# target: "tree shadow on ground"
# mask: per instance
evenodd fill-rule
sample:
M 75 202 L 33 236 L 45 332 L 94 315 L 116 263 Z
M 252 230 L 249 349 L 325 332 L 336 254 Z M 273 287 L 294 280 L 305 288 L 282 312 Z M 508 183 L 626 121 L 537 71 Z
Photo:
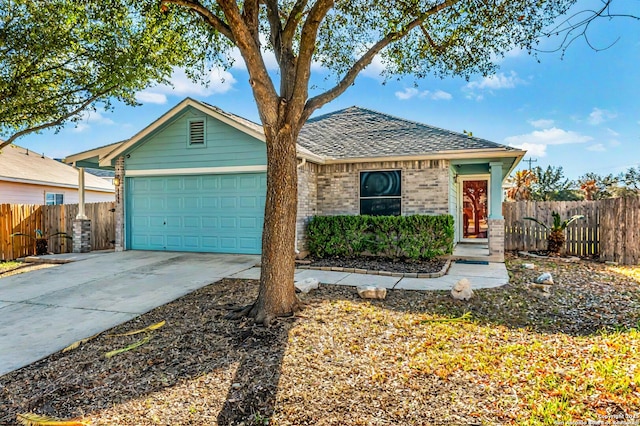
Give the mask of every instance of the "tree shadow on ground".
M 94 425 L 145 425 L 160 424 L 183 425 L 209 425 L 261 424 L 272 413 L 288 333 L 296 319 L 284 319 L 269 329 L 246 322 L 223 319 L 231 307 L 252 302 L 257 294 L 257 281 L 224 280 L 201 289 L 103 333 L 72 351 L 56 353 L 26 367 L 0 377 L 0 425 L 17 425 L 16 414 L 29 412 L 60 418 L 88 415 Z M 130 336 L 111 336 L 146 327 L 165 320 L 164 326 L 155 330 Z M 106 353 L 138 342 L 146 338 L 147 342 L 131 350 L 106 359 Z

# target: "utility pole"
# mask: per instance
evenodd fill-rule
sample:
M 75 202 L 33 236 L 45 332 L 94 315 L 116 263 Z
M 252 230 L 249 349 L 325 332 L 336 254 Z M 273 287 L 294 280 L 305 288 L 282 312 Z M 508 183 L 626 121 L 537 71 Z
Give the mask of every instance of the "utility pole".
M 529 164 L 529 171 L 531 171 L 531 166 L 532 162 L 537 162 L 537 158 L 536 160 L 533 160 L 531 157 L 527 160 L 523 160 L 524 162 L 528 162 Z

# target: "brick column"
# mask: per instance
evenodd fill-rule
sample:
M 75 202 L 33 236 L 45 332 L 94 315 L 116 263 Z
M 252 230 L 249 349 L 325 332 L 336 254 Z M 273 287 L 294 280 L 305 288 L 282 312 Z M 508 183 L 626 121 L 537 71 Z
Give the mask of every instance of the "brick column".
M 494 258 L 498 261 L 503 262 L 504 260 L 504 238 L 505 219 L 488 219 L 488 237 L 489 255 Z
M 124 157 L 120 156 L 116 161 L 115 170 L 115 175 L 119 180 L 119 184 L 115 189 L 116 193 L 115 216 L 115 252 L 123 251 L 125 247 L 124 242 L 124 234 L 125 216 L 124 208 L 125 162 Z
M 91 221 L 88 219 L 75 219 L 73 222 L 73 253 L 87 253 L 91 251 Z

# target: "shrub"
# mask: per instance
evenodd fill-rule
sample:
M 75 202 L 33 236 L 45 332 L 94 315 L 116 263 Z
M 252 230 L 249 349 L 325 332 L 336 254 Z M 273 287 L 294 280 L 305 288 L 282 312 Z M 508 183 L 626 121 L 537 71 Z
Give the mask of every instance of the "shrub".
M 394 259 L 406 258 L 414 260 L 435 258 L 436 256 L 453 253 L 454 221 L 451 215 L 432 216 L 428 215 L 396 216 L 342 216 L 314 216 L 309 223 L 307 232 L 310 252 L 316 258 L 337 257 L 350 257 L 370 255 Z

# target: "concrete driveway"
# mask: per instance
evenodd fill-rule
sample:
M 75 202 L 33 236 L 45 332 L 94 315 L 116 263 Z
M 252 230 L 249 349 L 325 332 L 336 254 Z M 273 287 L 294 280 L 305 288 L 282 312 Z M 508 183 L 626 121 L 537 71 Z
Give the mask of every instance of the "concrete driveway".
M 0 279 L 0 376 L 34 362 L 60 350 L 72 343 L 122 323 L 200 288 L 253 266 L 260 260 L 259 256 L 241 255 L 130 251 L 93 254 L 82 260 L 52 268 L 33 271 Z

